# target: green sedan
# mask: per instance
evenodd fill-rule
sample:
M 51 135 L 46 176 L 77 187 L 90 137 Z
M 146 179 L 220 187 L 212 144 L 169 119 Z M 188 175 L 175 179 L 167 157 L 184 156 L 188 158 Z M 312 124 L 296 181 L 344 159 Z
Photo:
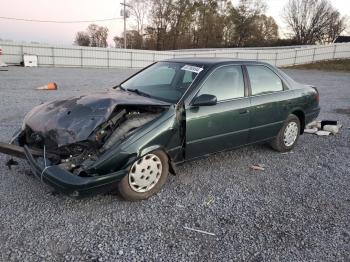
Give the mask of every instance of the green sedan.
M 294 147 L 306 124 L 315 119 L 319 113 L 319 93 L 315 87 L 304 85 L 296 82 L 280 70 L 266 63 L 253 61 L 212 58 L 188 58 L 167 60 L 155 63 L 143 69 L 115 87 L 111 91 L 44 103 L 36 107 L 26 115 L 21 128 L 13 137 L 9 143 L 0 143 L 0 152 L 27 159 L 34 173 L 44 182 L 58 190 L 74 197 L 84 196 L 109 191 L 119 191 L 122 197 L 128 200 L 139 200 L 146 199 L 158 192 L 166 182 L 168 174 L 176 174 L 176 166 L 184 162 L 218 152 L 256 143 L 268 143 L 278 152 L 286 152 Z

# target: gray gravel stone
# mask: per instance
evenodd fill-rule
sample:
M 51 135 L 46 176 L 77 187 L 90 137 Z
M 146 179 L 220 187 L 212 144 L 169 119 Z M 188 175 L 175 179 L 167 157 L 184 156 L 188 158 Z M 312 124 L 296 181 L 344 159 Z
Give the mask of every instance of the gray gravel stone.
M 146 201 L 133 203 L 123 201 L 114 194 L 102 195 L 76 201 L 60 194 L 52 194 L 52 190 L 33 176 L 28 176 L 29 168 L 25 161 L 20 160 L 18 165 L 9 170 L 5 167 L 6 156 L 0 154 L 0 261 L 116 261 L 201 261 L 205 260 L 228 261 L 244 260 L 263 261 L 273 260 L 282 261 L 350 261 L 350 166 L 349 115 L 336 113 L 336 109 L 350 107 L 350 74 L 346 73 L 293 70 L 286 70 L 294 79 L 318 86 L 321 96 L 322 111 L 319 119 L 337 119 L 345 126 L 337 136 L 319 137 L 312 135 L 302 135 L 294 151 L 287 154 L 280 154 L 263 145 L 257 145 L 215 155 L 180 166 L 177 176 L 171 176 L 162 191 L 156 196 Z M 0 141 L 7 141 L 19 126 L 25 114 L 33 107 L 45 101 L 99 91 L 107 89 L 135 71 L 129 70 L 77 69 L 61 68 L 31 68 L 9 67 L 9 72 L 0 72 Z M 56 91 L 36 91 L 32 89 L 54 80 L 60 88 Z M 215 233 L 215 237 L 187 230 L 183 226 Z M 265 171 L 261 172 L 249 169 L 251 164 L 265 164 Z M 209 199 L 214 199 L 208 206 Z

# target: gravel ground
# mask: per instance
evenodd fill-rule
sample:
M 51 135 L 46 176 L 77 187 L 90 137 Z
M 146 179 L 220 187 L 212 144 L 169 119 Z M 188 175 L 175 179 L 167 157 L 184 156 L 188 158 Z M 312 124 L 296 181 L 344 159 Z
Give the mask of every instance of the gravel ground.
M 181 165 L 177 176 L 171 176 L 162 191 L 156 196 L 146 201 L 132 203 L 123 201 L 116 195 L 102 195 L 81 200 L 74 200 L 60 194 L 53 194 L 51 189 L 29 174 L 29 166 L 23 160 L 9 171 L 5 166 L 6 156 L 0 154 L 0 261 L 112 261 L 223 261 L 238 260 L 261 261 L 275 260 L 282 261 L 350 261 L 350 160 L 350 145 L 349 140 L 350 114 L 337 114 L 336 109 L 350 107 L 350 73 L 291 70 L 285 70 L 297 80 L 316 85 L 320 90 L 322 111 L 319 119 L 337 119 L 345 126 L 339 135 L 326 137 L 303 135 L 295 149 L 287 154 L 280 154 L 263 145 L 250 146 L 235 151 L 217 154 L 207 158 Z M 8 72 L 0 72 L 0 141 L 7 141 L 19 126 L 26 112 L 36 105 L 44 101 L 106 89 L 134 72 L 127 70 L 37 68 L 33 69 L 10 67 Z M 56 81 L 59 87 L 59 91 L 36 91 L 32 89 L 50 81 Z M 266 171 L 251 171 L 248 166 L 259 163 L 266 165 Z M 186 230 L 184 226 L 211 232 L 216 236 Z

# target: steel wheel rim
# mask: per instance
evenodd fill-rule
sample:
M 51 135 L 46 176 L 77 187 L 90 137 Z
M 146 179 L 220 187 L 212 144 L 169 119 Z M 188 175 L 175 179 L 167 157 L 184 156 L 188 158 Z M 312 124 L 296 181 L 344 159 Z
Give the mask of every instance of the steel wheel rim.
M 129 184 L 132 190 L 139 193 L 143 193 L 147 192 L 153 188 L 158 182 L 161 176 L 162 170 L 162 164 L 160 159 L 157 155 L 153 154 L 147 154 L 134 163 L 131 168 L 129 172 Z
M 297 138 L 299 130 L 298 126 L 296 122 L 290 122 L 286 127 L 284 133 L 284 143 L 286 147 L 292 146 L 295 142 Z

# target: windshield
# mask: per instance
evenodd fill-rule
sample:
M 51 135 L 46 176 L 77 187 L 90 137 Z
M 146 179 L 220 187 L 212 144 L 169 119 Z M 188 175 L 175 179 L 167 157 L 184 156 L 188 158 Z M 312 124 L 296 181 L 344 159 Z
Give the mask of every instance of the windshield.
M 200 67 L 183 63 L 169 62 L 158 62 L 121 84 L 121 87 L 129 91 L 148 96 L 171 103 L 177 103 L 194 80 L 196 77 L 203 69 Z

